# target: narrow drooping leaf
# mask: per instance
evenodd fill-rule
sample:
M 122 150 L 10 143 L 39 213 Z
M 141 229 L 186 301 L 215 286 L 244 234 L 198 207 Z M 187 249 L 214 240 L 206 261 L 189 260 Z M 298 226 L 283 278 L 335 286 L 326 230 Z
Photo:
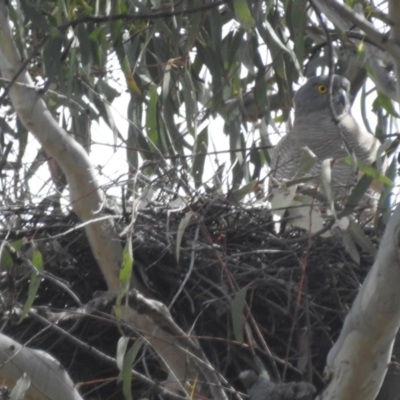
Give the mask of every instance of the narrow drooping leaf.
M 146 160 L 153 160 L 153 155 L 150 146 L 151 142 L 147 133 L 142 127 L 142 119 L 143 105 L 141 101 L 141 96 L 131 92 L 131 97 L 129 101 L 128 110 L 128 117 L 130 121 L 128 132 L 127 151 L 129 166 L 129 170 L 136 170 L 139 165 L 139 154 Z
M 120 92 L 118 91 L 110 85 L 107 81 L 103 79 L 99 79 L 96 83 L 96 87 L 105 97 L 107 101 L 111 103 L 114 99 L 120 96 Z
M 118 340 L 117 347 L 116 358 L 117 366 L 120 371 L 122 371 L 123 367 L 123 363 L 128 345 L 130 340 L 129 337 L 124 336 L 120 336 L 122 337 Z
M 256 79 L 256 85 L 254 89 L 254 97 L 259 115 L 264 116 L 269 114 L 268 106 L 267 89 L 267 85 L 264 74 L 262 74 L 259 72 Z
M 239 202 L 239 201 L 243 200 L 243 198 L 253 192 L 258 183 L 258 180 L 254 180 L 246 184 L 239 189 L 235 190 L 233 190 L 230 194 L 230 198 L 231 196 L 234 200 Z
M 89 37 L 90 41 L 91 53 L 91 58 L 96 66 L 97 65 L 102 66 L 106 60 L 102 47 L 105 42 L 105 38 L 104 31 L 101 26 L 97 27 L 91 24 L 88 24 L 88 29 L 90 32 Z
M 89 116 L 86 112 L 79 112 L 75 110 L 72 110 L 72 124 L 75 140 L 83 146 L 88 153 L 90 152 L 91 142 L 91 120 Z
M 179 263 L 181 245 L 182 237 L 194 214 L 194 212 L 192 211 L 188 211 L 185 215 L 180 221 L 177 233 L 176 244 L 176 254 L 177 262 Z
M 11 392 L 9 396 L 9 400 L 23 400 L 25 399 L 25 395 L 31 384 L 31 380 L 30 379 L 27 375 L 28 374 L 24 373 L 21 378 L 19 378 Z
M 375 246 L 368 237 L 362 229 L 354 220 L 350 219 L 350 223 L 348 228 L 347 230 L 355 242 L 356 243 L 366 252 L 374 256 L 376 255 L 377 250 Z
M 117 299 L 117 306 L 121 306 L 121 300 L 129 290 L 130 287 L 133 268 L 134 261 L 133 257 L 132 240 L 128 235 L 126 243 L 123 250 L 123 263 L 119 273 L 120 284 L 120 288 L 119 293 Z
M 17 118 L 17 136 L 19 144 L 17 162 L 20 163 L 25 153 L 28 142 L 28 131 L 24 125 L 21 122 L 19 118 Z
M 382 215 L 384 222 L 388 224 L 391 214 L 391 196 L 393 195 L 393 191 L 391 186 L 385 185 L 379 199 L 377 208 L 378 212 L 376 214 L 374 224 L 376 226 L 378 226 L 378 220 L 381 214 Z M 389 167 L 386 172 L 386 176 L 393 182 L 395 181 L 397 174 L 397 162 L 396 157 L 393 157 L 392 161 Z
M 197 154 L 194 156 L 192 168 L 192 175 L 194 179 L 196 187 L 199 187 L 202 183 L 202 177 L 206 158 L 206 154 L 208 146 L 208 127 L 206 127 L 197 135 L 194 147 L 194 154 Z M 198 154 L 199 153 L 205 153 L 203 154 Z
M 384 166 L 387 162 L 387 157 L 391 155 L 394 151 L 396 151 L 399 143 L 398 140 L 387 140 L 383 143 L 382 143 L 378 149 L 377 154 L 377 158 L 375 162 L 376 166 L 376 169 L 381 172 L 384 171 Z
M 248 7 L 247 1 L 245 0 L 234 0 L 234 5 L 235 15 L 237 19 L 244 29 L 247 31 L 252 28 L 255 24 L 255 22 Z
M 40 274 L 44 269 L 43 264 L 43 260 L 41 252 L 37 249 L 34 249 L 32 257 L 32 264 L 34 268 L 31 274 L 29 287 L 28 292 L 28 297 L 23 307 L 21 315 L 19 321 L 20 322 L 25 318 L 29 311 L 34 301 L 40 284 L 41 278 Z
M 56 36 L 50 38 L 45 44 L 43 50 L 43 61 L 44 63 L 46 76 L 50 79 L 52 79 L 57 76 L 61 73 L 61 59 L 63 40 L 60 36 Z
M 176 156 L 179 155 L 184 154 L 184 149 L 185 143 L 182 135 L 177 125 L 176 121 L 174 117 L 174 106 L 171 98 L 169 97 L 163 105 L 163 112 L 161 115 L 163 122 L 164 120 L 165 126 L 163 141 L 165 146 L 165 150 L 172 156 L 175 156 L 172 160 L 173 164 L 178 162 L 186 167 L 187 163 L 185 156 L 177 160 Z M 181 104 L 176 104 L 177 109 Z
M 223 19 L 220 13 L 217 8 L 213 8 L 209 13 L 205 27 L 209 36 L 207 42 L 208 46 L 209 44 L 217 54 L 221 54 L 222 34 Z
M 400 116 L 396 110 L 393 104 L 393 101 L 388 97 L 380 91 L 378 89 L 377 94 L 377 101 L 386 112 L 390 115 L 396 118 L 399 118 Z
M 361 179 L 358 182 L 356 186 L 352 189 L 351 193 L 346 202 L 343 210 L 339 213 L 338 218 L 341 218 L 348 215 L 352 213 L 363 197 L 367 191 L 373 181 L 373 177 L 367 175 L 363 175 Z
M 240 112 L 239 110 L 236 116 L 232 116 L 233 119 L 228 121 L 226 124 L 226 129 L 229 136 L 229 143 L 231 152 L 232 176 L 232 184 L 233 190 L 237 190 L 242 184 L 242 180 L 247 178 L 247 184 L 249 181 L 249 177 L 250 177 L 248 164 L 245 159 L 246 159 L 246 153 L 243 149 L 245 148 L 245 140 L 243 132 L 241 130 L 241 119 Z
M 119 131 L 116 124 L 111 108 L 108 103 L 104 103 L 104 108 L 106 113 L 106 117 L 105 119 L 112 132 L 114 146 L 117 146 L 118 143 Z
M 93 101 L 95 105 L 99 112 L 99 115 L 108 126 L 112 132 L 114 141 L 114 146 L 116 143 L 116 141 L 120 134 L 120 133 L 117 126 L 110 106 L 101 98 L 95 97 Z
M 118 58 L 119 64 L 122 71 L 124 75 L 126 84 L 130 92 L 138 95 L 142 94 L 140 89 L 132 73 L 130 64 L 125 52 L 125 48 L 123 44 L 123 37 L 121 27 L 121 21 L 117 20 L 112 23 L 112 28 L 111 30 L 115 44 L 114 45 L 114 49 Z
M 289 55 L 295 69 L 301 74 L 301 68 L 295 54 L 289 47 L 285 46 L 281 39 L 278 35 L 276 31 L 267 19 L 262 22 L 257 24 L 258 31 L 263 39 L 268 44 L 274 59 L 274 64 L 276 63 L 278 64 L 273 66 L 276 70 L 279 77 L 284 79 L 285 75 L 285 69 L 283 61 L 283 53 L 287 53 Z
M 133 258 L 132 241 L 128 239 L 126 242 L 123 252 L 123 263 L 122 267 L 120 271 L 120 279 L 121 283 L 125 284 L 127 283 L 129 284 L 131 278 L 133 266 Z
M 85 67 L 90 63 L 91 59 L 91 45 L 89 35 L 87 28 L 87 25 L 84 23 L 80 23 L 82 24 L 78 24 L 76 32 L 78 37 L 80 50 L 80 54 L 82 63 L 82 66 Z
M 190 18 L 190 23 L 188 26 L 188 35 L 186 39 L 186 47 L 185 47 L 187 52 L 190 50 L 197 39 L 199 34 L 200 29 L 200 25 L 203 21 L 202 19 L 203 17 L 201 13 L 194 13 Z
M 262 152 L 260 152 L 253 146 L 250 151 L 250 155 L 249 159 L 251 163 L 254 167 L 254 170 L 251 177 L 251 180 L 258 180 L 260 177 L 261 172 L 261 168 L 265 165 L 265 160 L 263 156 Z
M 232 307 L 231 309 L 233 329 L 235 338 L 238 342 L 242 343 L 244 339 L 244 334 L 243 329 L 245 321 L 244 312 L 244 308 L 246 299 L 247 289 L 241 289 L 236 293 L 232 303 Z
M 208 46 L 198 46 L 198 55 L 202 62 L 206 65 L 210 72 L 212 76 L 212 82 L 213 100 L 216 110 L 221 111 L 225 108 L 224 100 L 222 95 L 223 79 L 222 75 L 223 69 L 219 61 L 221 57 L 216 52 L 212 47 Z
M 195 96 L 195 90 L 194 85 L 192 81 L 192 78 L 187 68 L 184 73 L 184 78 L 182 81 L 182 87 L 184 95 L 185 106 L 186 116 L 186 121 L 188 125 L 192 125 L 193 121 L 197 114 L 197 100 Z
M 369 166 L 364 163 L 358 160 L 357 165 L 357 166 L 361 172 L 365 173 L 364 174 L 374 178 L 383 184 L 393 187 L 393 182 L 386 176 L 378 171 L 378 169 L 374 166 Z
M 168 95 L 170 89 L 171 75 L 171 67 L 168 63 L 165 68 L 163 80 L 162 89 L 162 95 L 163 101 L 165 101 Z
M 294 41 L 294 51 L 301 66 L 302 62 L 303 64 L 305 49 L 305 34 L 308 16 L 307 14 L 308 0 L 296 0 L 288 3 L 287 13 L 286 14 L 288 27 L 291 31 L 291 35 Z
M 21 7 L 23 11 L 25 16 L 30 20 L 39 28 L 52 36 L 56 36 L 60 34 L 57 28 L 51 25 L 41 12 L 40 8 L 40 2 L 33 2 L 29 0 L 20 0 Z M 39 7 L 34 7 L 36 3 Z
M 123 367 L 121 373 L 123 390 L 124 398 L 127 400 L 133 400 L 132 391 L 132 366 L 144 342 L 142 339 L 137 339 L 130 349 L 128 351 L 125 356 L 123 360 Z
M 343 242 L 347 249 L 351 257 L 358 266 L 360 263 L 360 255 L 354 242 L 352 237 L 349 232 L 345 231 L 341 231 Z
M 321 171 L 321 184 L 322 190 L 328 202 L 330 208 L 334 215 L 335 213 L 335 209 L 333 201 L 333 196 L 331 184 L 331 161 L 332 160 L 328 159 L 322 162 Z
M 238 56 L 238 52 L 240 51 L 242 44 L 244 40 L 245 32 L 246 32 L 243 28 L 229 33 L 223 40 L 223 46 L 228 48 L 226 50 L 225 62 L 228 69 L 236 68 L 236 63 Z
M 156 89 L 153 89 L 148 92 L 149 99 L 147 107 L 146 118 L 146 123 L 147 135 L 153 144 L 158 144 L 157 123 L 157 105 L 158 95 Z
M 0 257 L 0 271 L 4 271 L 11 265 L 13 261 L 11 256 L 9 252 L 1 242 L 0 244 L 0 248 L 1 252 Z M 11 245 L 14 249 L 18 251 L 21 248 L 22 244 L 26 241 L 23 239 L 19 239 L 19 240 L 12 242 Z
M 316 155 L 306 146 L 303 150 L 301 154 L 299 166 L 297 171 L 293 179 L 301 178 L 302 176 L 308 172 L 314 166 L 318 159 Z

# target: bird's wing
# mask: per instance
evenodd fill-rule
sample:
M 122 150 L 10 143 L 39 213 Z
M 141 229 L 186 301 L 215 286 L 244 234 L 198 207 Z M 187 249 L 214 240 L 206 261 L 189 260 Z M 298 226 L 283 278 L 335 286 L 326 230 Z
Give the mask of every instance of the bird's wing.
M 351 114 L 346 114 L 339 122 L 339 126 L 341 129 L 344 136 L 347 140 L 350 147 L 354 152 L 358 160 L 359 160 L 370 166 L 376 160 L 377 156 L 377 152 L 381 144 L 381 143 L 377 137 L 367 131 L 364 127 L 359 125 L 352 116 Z
M 297 170 L 298 166 L 299 160 L 298 156 L 294 150 L 295 148 L 295 138 L 290 133 L 286 135 L 279 141 L 274 150 L 271 161 L 271 176 L 279 181 L 290 180 L 295 174 Z
M 381 143 L 378 138 L 369 132 L 362 126 L 358 125 L 354 118 L 349 114 L 340 121 L 340 125 L 346 137 L 349 138 L 349 143 L 352 149 L 353 149 L 358 160 L 363 162 L 368 166 L 372 165 L 377 159 L 378 155 L 378 151 L 381 145 Z M 371 189 L 376 192 L 382 192 L 382 184 L 379 180 L 375 179 L 371 185 Z M 386 157 L 383 158 L 380 173 L 384 174 L 388 166 Z M 358 177 L 359 180 L 363 174 L 361 172 Z

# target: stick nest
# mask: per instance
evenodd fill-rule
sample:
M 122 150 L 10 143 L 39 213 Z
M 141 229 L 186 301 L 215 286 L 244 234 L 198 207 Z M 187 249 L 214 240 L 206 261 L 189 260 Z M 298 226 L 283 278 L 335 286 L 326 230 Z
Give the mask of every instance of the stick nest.
M 286 381 L 311 381 L 318 389 L 324 386 L 323 372 L 328 351 L 338 336 L 345 317 L 365 276 L 373 263 L 373 257 L 359 249 L 361 263 L 353 261 L 339 234 L 328 238 L 310 236 L 303 230 L 287 228 L 283 234 L 275 233 L 271 214 L 264 209 L 250 208 L 219 198 L 193 202 L 178 211 L 162 205 L 150 205 L 137 213 L 133 232 L 134 266 L 135 280 L 146 297 L 161 301 L 169 308 L 176 323 L 186 332 L 197 337 L 211 364 L 237 391 L 245 391 L 238 377 L 241 371 L 266 369 L 274 381 L 284 377 Z M 97 291 L 106 290 L 106 285 L 92 255 L 83 228 L 66 233 L 80 223 L 74 215 L 55 214 L 26 217 L 28 210 L 21 210 L 22 229 L 1 232 L 2 238 L 13 244 L 22 238 L 27 241 L 20 252 L 29 255 L 29 244 L 32 240 L 43 255 L 45 272 L 68 286 L 70 293 L 45 276 L 41 284 L 32 309 L 39 314 L 54 315 L 64 312 L 68 317 L 56 324 L 70 335 L 115 358 L 117 342 L 121 335 L 119 325 L 109 309 L 83 318 L 74 318 L 74 313 L 79 307 L 71 292 L 77 296 L 82 304 L 88 303 Z M 3 332 L 21 343 L 48 351 L 62 363 L 76 383 L 82 382 L 81 391 L 86 399 L 122 399 L 121 385 L 116 381 L 118 369 L 96 359 L 51 328 L 47 327 L 30 315 L 20 325 L 10 306 L 23 305 L 26 300 L 31 272 L 25 265 L 14 265 L 2 273 L 0 283 L 3 300 Z M 162 381 L 166 375 L 149 349 L 142 349 L 133 367 L 155 381 Z M 141 383 L 133 382 L 134 398 L 157 398 L 152 389 Z M 115 221 L 121 232 L 130 221 L 130 215 Z M 371 230 L 368 235 L 373 242 L 378 241 Z M 245 320 L 245 334 L 240 328 Z M 189 215 L 188 223 L 181 222 Z M 244 298 L 249 308 L 243 306 Z

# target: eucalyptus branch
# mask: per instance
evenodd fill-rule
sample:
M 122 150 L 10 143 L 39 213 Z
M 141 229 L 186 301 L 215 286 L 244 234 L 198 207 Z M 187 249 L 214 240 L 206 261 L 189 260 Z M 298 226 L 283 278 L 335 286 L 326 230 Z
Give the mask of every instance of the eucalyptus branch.
M 381 33 L 375 28 L 373 24 L 368 21 L 361 15 L 356 12 L 345 4 L 344 3 L 340 3 L 335 0 L 325 0 L 326 4 L 333 8 L 341 17 L 350 22 L 356 26 L 361 30 L 368 35 L 370 39 L 376 43 L 379 46 L 383 48 L 391 54 L 393 58 L 400 61 L 400 46 L 392 39 L 386 34 Z
M 60 26 L 59 29 L 63 30 L 69 27 L 74 27 L 78 24 L 88 22 L 101 23 L 117 21 L 118 20 L 133 21 L 149 19 L 155 19 L 166 18 L 181 15 L 186 15 L 209 10 L 224 4 L 228 3 L 228 0 L 218 0 L 213 2 L 196 7 L 177 10 L 172 9 L 168 10 L 158 10 L 153 12 L 135 13 L 126 13 L 107 16 L 97 16 L 89 15 L 75 19 Z

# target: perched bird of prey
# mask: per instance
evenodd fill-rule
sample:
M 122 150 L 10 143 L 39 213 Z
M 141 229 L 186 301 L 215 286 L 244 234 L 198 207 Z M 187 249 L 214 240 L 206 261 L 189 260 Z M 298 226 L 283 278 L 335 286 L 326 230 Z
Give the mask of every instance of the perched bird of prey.
M 299 169 L 300 159 L 306 145 L 316 156 L 318 161 L 307 174 L 311 176 L 320 174 L 322 161 L 326 159 L 334 159 L 332 170 L 332 188 L 336 198 L 348 194 L 350 189 L 357 183 L 356 167 L 345 163 L 341 159 L 354 153 L 357 160 L 369 165 L 376 161 L 378 149 L 381 144 L 379 140 L 356 122 L 350 112 L 350 100 L 349 96 L 350 84 L 346 78 L 334 74 L 333 78 L 331 98 L 329 94 L 329 76 L 311 77 L 297 92 L 294 97 L 295 118 L 292 130 L 282 138 L 275 148 L 271 163 L 271 175 L 278 181 L 287 181 L 293 179 Z

